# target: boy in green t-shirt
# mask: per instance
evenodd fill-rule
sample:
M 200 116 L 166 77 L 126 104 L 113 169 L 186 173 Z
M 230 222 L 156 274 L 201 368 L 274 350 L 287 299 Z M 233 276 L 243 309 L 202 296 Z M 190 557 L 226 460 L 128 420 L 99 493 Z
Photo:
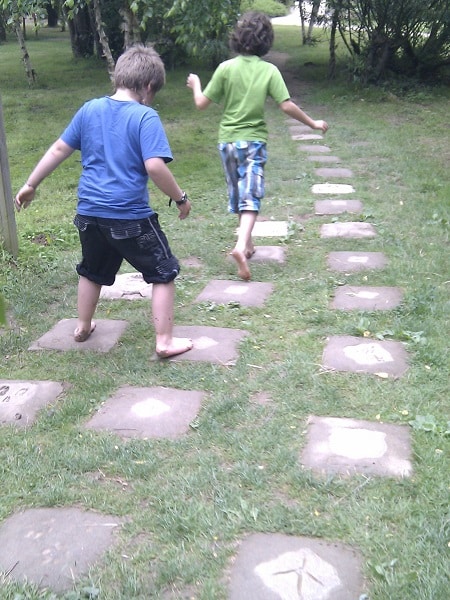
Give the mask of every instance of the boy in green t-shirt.
M 186 85 L 192 90 L 195 104 L 198 109 L 206 109 L 211 102 L 223 103 L 224 108 L 219 128 L 219 148 L 227 182 L 229 201 L 228 211 L 239 215 L 239 230 L 237 242 L 231 253 L 238 266 L 238 277 L 248 281 L 251 276 L 247 260 L 255 251 L 252 238 L 252 232 L 264 193 L 264 168 L 267 158 L 266 148 L 268 133 L 264 115 L 265 100 L 270 95 L 284 113 L 312 128 L 327 132 L 328 126 L 324 120 L 313 120 L 292 101 L 282 75 L 276 66 L 261 59 L 271 48 L 274 37 L 271 21 L 265 14 L 257 12 L 247 12 L 240 18 L 230 38 L 230 48 L 239 55 L 218 65 L 207 87 L 202 91 L 201 81 L 196 74 L 189 74 Z

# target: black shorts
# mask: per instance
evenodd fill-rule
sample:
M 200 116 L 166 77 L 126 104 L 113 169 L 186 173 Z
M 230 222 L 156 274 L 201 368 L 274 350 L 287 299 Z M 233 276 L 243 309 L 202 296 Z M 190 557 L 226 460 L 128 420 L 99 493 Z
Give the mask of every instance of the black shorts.
M 178 261 L 171 251 L 166 237 L 160 227 L 158 220 L 158 216 L 155 212 L 151 217 L 135 220 L 108 219 L 75 215 L 74 223 L 78 229 L 82 250 L 82 260 L 76 268 L 78 274 L 100 285 L 112 285 L 124 259 L 143 275 L 144 280 L 148 283 L 167 283 L 173 280 L 178 275 L 180 268 Z

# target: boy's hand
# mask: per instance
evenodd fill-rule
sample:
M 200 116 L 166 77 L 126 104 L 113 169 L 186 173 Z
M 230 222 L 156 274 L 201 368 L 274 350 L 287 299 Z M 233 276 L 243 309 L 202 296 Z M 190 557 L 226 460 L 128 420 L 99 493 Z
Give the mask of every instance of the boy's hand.
M 183 220 L 188 217 L 189 214 L 191 209 L 191 204 L 188 198 L 184 204 L 178 205 L 179 215 L 179 220 Z
M 16 196 L 14 201 L 16 209 L 19 212 L 22 208 L 25 209 L 27 208 L 34 198 L 36 190 L 28 184 L 25 184 L 19 191 Z
M 201 87 L 201 84 L 199 76 L 195 74 L 192 73 L 188 75 L 186 83 L 187 87 L 188 87 L 193 90 L 197 88 Z
M 315 120 L 315 125 L 314 129 L 319 130 L 320 130 L 325 134 L 328 129 L 328 125 L 326 121 L 321 120 L 317 120 L 316 122 Z

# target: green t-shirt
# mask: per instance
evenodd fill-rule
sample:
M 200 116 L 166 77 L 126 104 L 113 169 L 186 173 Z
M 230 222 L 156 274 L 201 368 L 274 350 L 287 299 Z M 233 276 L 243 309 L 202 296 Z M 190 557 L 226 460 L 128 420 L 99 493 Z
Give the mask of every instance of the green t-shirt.
M 219 128 L 219 142 L 252 141 L 258 141 L 267 142 L 268 132 L 264 116 L 264 108 L 266 99 L 269 95 L 278 105 L 291 97 L 281 74 L 276 66 L 263 60 L 257 56 L 238 55 L 234 58 L 221 63 L 217 68 L 203 93 L 211 101 L 217 103 L 223 103 L 224 109 Z

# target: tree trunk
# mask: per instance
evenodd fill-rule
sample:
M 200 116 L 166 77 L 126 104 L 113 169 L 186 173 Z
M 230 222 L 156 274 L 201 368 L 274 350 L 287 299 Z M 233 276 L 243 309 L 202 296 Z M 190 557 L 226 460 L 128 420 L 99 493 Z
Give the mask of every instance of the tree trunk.
M 84 8 L 79 10 L 72 16 L 68 15 L 67 19 L 70 36 L 72 52 L 74 57 L 78 58 L 83 57 L 92 56 L 94 52 L 94 36 L 92 30 L 88 8 L 85 6 Z
M 120 11 L 123 21 L 124 45 L 124 49 L 128 49 L 130 47 L 135 43 L 136 37 L 135 27 L 136 23 L 136 19 L 132 11 L 127 7 L 123 7 Z
M 5 14 L 3 10 L 0 10 L 0 41 L 2 42 L 6 41 L 6 21 Z
M 330 34 L 329 51 L 328 77 L 328 79 L 334 79 L 336 74 L 336 35 L 338 26 L 339 16 L 339 10 L 335 9 L 333 12 Z
M 28 51 L 26 46 L 25 39 L 23 35 L 21 24 L 19 17 L 14 22 L 14 28 L 20 47 L 22 54 L 22 59 L 24 64 L 29 86 L 32 87 L 36 80 L 36 72 L 32 66 Z
M 111 81 L 113 79 L 115 64 L 110 48 L 108 38 L 105 32 L 102 21 L 101 9 L 100 4 L 100 0 L 94 0 L 94 10 L 96 27 L 97 31 L 103 54 L 103 56 L 106 58 L 108 71 Z
M 317 19 L 318 13 L 320 8 L 321 0 L 313 0 L 312 2 L 312 6 L 309 24 L 307 33 L 306 38 L 306 43 L 311 43 L 312 39 L 312 35 L 313 29 L 317 21 Z
M 53 6 L 51 2 L 47 2 L 44 7 L 47 13 L 47 24 L 49 28 L 54 28 L 58 26 L 58 10 Z
M 306 28 L 305 11 L 304 2 L 305 1 L 301 0 L 299 2 L 299 11 L 301 22 L 301 23 L 302 46 L 306 44 Z

